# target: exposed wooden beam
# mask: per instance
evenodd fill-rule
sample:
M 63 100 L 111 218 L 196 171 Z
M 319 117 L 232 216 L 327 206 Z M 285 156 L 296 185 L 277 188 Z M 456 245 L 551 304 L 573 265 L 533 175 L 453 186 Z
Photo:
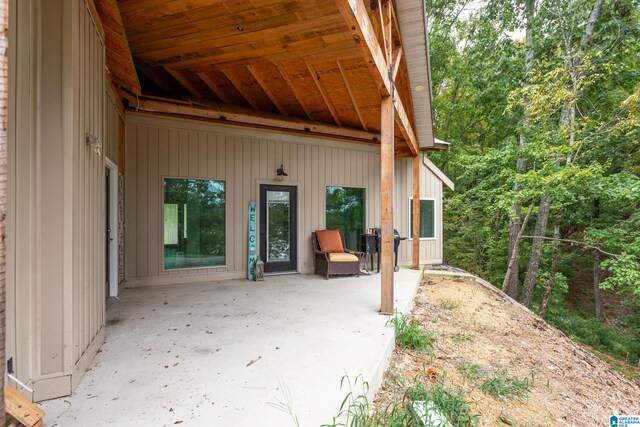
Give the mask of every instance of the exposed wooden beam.
M 411 151 L 413 156 L 417 156 L 419 152 L 417 141 L 417 139 L 414 132 L 401 99 L 397 92 L 394 98 L 395 116 L 395 120 L 398 125 L 407 145 Z
M 195 97 L 199 98 L 203 98 L 203 96 L 197 88 L 193 85 L 192 85 L 190 81 L 184 77 L 180 71 L 171 69 L 169 68 L 165 68 L 167 72 L 173 76 L 189 93 Z
M 296 99 L 301 106 L 306 115 L 310 120 L 314 120 L 314 118 L 307 106 L 305 105 L 304 98 L 299 92 L 294 82 L 287 73 L 283 71 L 280 65 L 276 61 L 275 65 L 281 75 L 293 93 Z
M 393 82 L 390 76 L 392 69 L 388 62 L 376 37 L 372 24 L 362 0 L 336 0 L 338 8 L 350 29 L 351 33 L 365 60 L 382 97 L 394 96 Z M 395 96 L 394 102 L 395 112 L 395 119 L 413 155 L 418 155 L 418 144 L 410 121 L 399 96 Z
M 199 77 L 220 100 L 226 103 L 232 103 L 230 99 L 220 88 L 216 82 L 212 79 L 205 73 L 198 73 Z
M 412 202 L 413 220 L 411 225 L 412 233 L 412 265 L 415 269 L 419 268 L 420 256 L 419 252 L 420 244 L 420 197 L 420 178 L 421 156 L 414 156 L 412 159 L 412 170 L 413 204 Z
M 134 64 L 137 71 L 150 80 L 161 90 L 168 93 L 180 91 L 181 87 L 174 77 L 166 71 L 163 67 L 155 66 L 151 66 L 144 62 L 134 57 Z
M 381 152 L 380 156 L 381 168 L 381 249 L 380 257 L 381 279 L 381 314 L 393 314 L 394 308 L 394 240 L 393 217 L 393 206 L 394 194 L 393 190 L 394 176 L 394 110 L 392 97 L 383 97 L 381 104 Z
M 393 7 L 390 0 L 383 0 L 383 7 L 385 10 L 384 22 L 385 24 L 385 38 L 387 46 L 387 63 L 392 65 L 393 49 L 394 45 L 393 32 L 392 11 Z
M 248 127 L 326 138 L 342 140 L 361 143 L 376 144 L 379 139 L 379 134 L 296 118 L 294 117 L 256 111 L 248 108 L 233 106 L 215 102 L 208 102 L 200 105 L 187 103 L 182 101 L 151 99 L 147 97 L 138 98 L 121 90 L 121 95 L 130 101 L 136 111 L 156 113 L 178 117 L 204 120 L 224 125 Z
M 253 77 L 258 83 L 261 88 L 267 96 L 276 107 L 280 113 L 284 115 L 288 115 L 288 113 L 284 107 L 279 101 L 279 97 L 273 93 L 269 84 L 262 76 L 257 69 L 255 65 L 246 65 L 249 71 Z
M 141 94 L 141 89 L 139 81 L 124 27 L 119 11 L 116 0 L 88 0 L 89 9 L 96 19 L 95 19 L 103 40 L 104 40 L 106 53 L 105 58 L 106 65 L 117 84 L 125 87 L 132 92 L 137 94 Z
M 242 81 L 239 80 L 234 72 L 220 67 L 220 70 L 228 79 L 231 83 L 242 96 L 249 104 L 252 108 L 256 110 L 261 110 L 257 102 L 245 88 Z
M 325 89 L 320 77 L 316 71 L 311 64 L 305 63 L 309 72 L 325 103 L 335 123 L 339 126 L 341 126 L 341 122 L 338 115 L 334 105 Z
M 383 49 L 386 62 L 389 63 L 389 59 L 391 55 L 391 52 L 389 52 L 389 48 L 390 44 L 388 38 L 388 26 L 390 22 L 385 15 L 385 12 L 383 6 L 384 0 L 378 0 L 378 17 L 381 27 L 381 33 L 382 37 L 380 40 Z
M 392 89 L 391 82 L 388 77 L 388 66 L 383 52 L 377 39 L 370 19 L 365 6 L 361 0 L 336 0 L 338 8 L 349 28 L 350 32 L 369 68 L 372 76 L 382 96 L 390 96 Z
M 394 49 L 393 53 L 392 66 L 392 79 L 395 81 L 398 72 L 402 63 L 402 61 L 403 51 L 402 46 L 396 46 Z
M 364 119 L 360 108 L 355 98 L 349 79 L 345 70 L 343 66 L 338 59 L 337 63 L 346 87 L 357 114 L 362 127 L 367 132 L 368 128 Z

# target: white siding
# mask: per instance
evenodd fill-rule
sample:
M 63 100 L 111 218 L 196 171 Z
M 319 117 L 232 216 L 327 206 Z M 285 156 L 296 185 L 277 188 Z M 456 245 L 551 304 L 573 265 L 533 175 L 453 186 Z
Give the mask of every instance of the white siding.
M 282 184 L 298 185 L 298 270 L 309 273 L 313 268 L 313 256 L 310 238 L 311 232 L 325 227 L 325 190 L 328 185 L 361 187 L 366 189 L 366 227 L 378 227 L 380 220 L 380 164 L 378 147 L 262 132 L 132 114 L 128 114 L 126 130 L 125 211 L 126 277 L 128 286 L 135 286 L 209 280 L 244 276 L 246 269 L 247 245 L 247 207 L 250 200 L 257 200 L 260 183 L 273 182 L 277 168 L 282 164 L 289 175 Z M 189 270 L 162 271 L 162 180 L 164 176 L 226 180 L 227 203 L 226 224 L 226 266 Z M 408 235 L 408 198 L 411 193 L 411 159 L 397 159 L 396 164 L 396 227 L 404 237 Z M 421 172 L 424 196 L 441 198 L 441 183 L 423 166 Z M 421 241 L 423 261 L 438 262 L 442 259 L 440 238 L 436 241 Z M 409 241 L 404 241 L 401 246 L 400 261 L 405 264 L 410 262 Z

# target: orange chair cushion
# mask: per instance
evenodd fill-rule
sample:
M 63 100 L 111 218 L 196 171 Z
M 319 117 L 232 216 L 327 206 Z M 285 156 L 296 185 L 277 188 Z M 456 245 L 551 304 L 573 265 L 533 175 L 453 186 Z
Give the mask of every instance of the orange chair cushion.
M 325 252 L 334 253 L 341 253 L 345 252 L 342 243 L 342 239 L 339 230 L 322 230 L 316 231 L 316 236 L 321 250 Z
M 329 260 L 332 262 L 358 262 L 359 258 L 355 255 L 348 253 L 329 253 Z

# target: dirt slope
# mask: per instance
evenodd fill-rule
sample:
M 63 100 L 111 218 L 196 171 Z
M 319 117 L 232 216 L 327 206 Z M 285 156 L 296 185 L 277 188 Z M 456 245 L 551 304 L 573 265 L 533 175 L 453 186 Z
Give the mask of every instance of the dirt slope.
M 374 403 L 380 408 L 389 402 L 396 390 L 389 386 L 398 375 L 410 379 L 428 369 L 444 375 L 449 386 L 463 391 L 467 400 L 471 401 L 471 411 L 481 416 L 481 425 L 490 426 L 509 425 L 499 420 L 501 413 L 515 422 L 511 425 L 526 426 L 605 426 L 611 414 L 640 414 L 640 386 L 614 370 L 607 364 L 532 313 L 510 302 L 498 293 L 480 284 L 458 278 L 428 277 L 420 286 L 412 315 L 438 336 L 434 356 L 412 354 L 396 348 L 392 363 Z M 478 389 L 478 383 L 462 377 L 459 367 L 465 364 L 475 364 L 491 370 L 506 368 L 511 376 L 521 379 L 534 377 L 533 387 L 525 399 L 499 399 Z

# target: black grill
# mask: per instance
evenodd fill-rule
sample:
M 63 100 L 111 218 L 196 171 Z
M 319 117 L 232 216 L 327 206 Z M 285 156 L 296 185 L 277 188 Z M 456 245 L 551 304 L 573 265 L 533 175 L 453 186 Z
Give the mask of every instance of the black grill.
M 372 233 L 361 234 L 360 250 L 370 257 L 371 263 L 371 269 L 373 272 L 373 254 L 378 254 L 381 252 L 381 229 L 377 228 L 370 230 L 374 232 Z M 398 231 L 394 228 L 394 242 L 395 262 L 394 271 L 399 271 L 398 262 L 398 250 L 400 241 L 408 239 L 405 237 L 401 237 Z M 380 271 L 380 256 L 378 255 L 377 260 L 377 271 Z

